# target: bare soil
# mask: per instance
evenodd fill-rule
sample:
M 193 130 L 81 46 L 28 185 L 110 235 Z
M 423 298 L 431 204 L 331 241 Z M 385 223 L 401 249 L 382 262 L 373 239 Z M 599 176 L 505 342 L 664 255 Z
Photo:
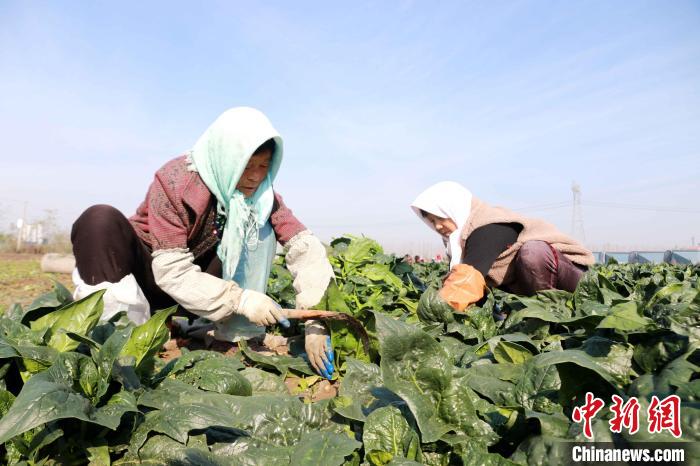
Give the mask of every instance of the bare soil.
M 3 312 L 14 303 L 20 303 L 24 308 L 40 295 L 53 289 L 55 279 L 72 291 L 74 287 L 69 274 L 43 273 L 40 268 L 41 254 L 0 253 L 0 312 Z

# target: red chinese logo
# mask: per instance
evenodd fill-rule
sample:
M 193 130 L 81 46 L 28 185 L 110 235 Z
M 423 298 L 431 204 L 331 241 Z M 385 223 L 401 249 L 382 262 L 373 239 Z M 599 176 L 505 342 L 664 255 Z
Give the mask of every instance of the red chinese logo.
M 680 398 L 676 395 L 670 395 L 661 400 L 656 396 L 652 396 L 647 410 L 648 422 L 648 430 L 650 434 L 660 433 L 665 430 L 669 432 L 676 438 L 680 438 L 682 433 L 680 422 Z M 629 433 L 633 435 L 639 431 L 640 424 L 639 419 L 640 403 L 636 397 L 632 397 L 625 402 L 621 396 L 612 395 L 613 405 L 609 408 L 614 416 L 609 421 L 610 431 L 614 433 L 621 433 L 623 428 L 628 429 Z M 585 403 L 581 406 L 575 407 L 572 414 L 572 420 L 577 423 L 584 422 L 583 431 L 585 438 L 593 439 L 592 426 L 592 420 L 605 404 L 603 400 L 594 396 L 591 392 L 586 392 Z
M 586 392 L 586 401 L 583 406 L 574 408 L 572 415 L 573 421 L 579 423 L 583 421 L 584 423 L 584 435 L 589 439 L 593 439 L 592 430 L 592 419 L 604 406 L 604 400 L 595 397 L 591 392 Z
M 671 395 L 660 401 L 657 396 L 652 396 L 651 402 L 647 412 L 649 420 L 648 433 L 659 433 L 667 429 L 675 438 L 680 438 L 682 432 L 680 425 L 680 398 L 676 395 Z
M 630 434 L 635 434 L 639 429 L 639 415 L 640 405 L 637 399 L 633 397 L 623 404 L 623 399 L 617 395 L 612 395 L 613 404 L 610 408 L 614 415 L 614 416 L 609 422 L 611 432 L 620 433 L 623 427 L 627 428 Z

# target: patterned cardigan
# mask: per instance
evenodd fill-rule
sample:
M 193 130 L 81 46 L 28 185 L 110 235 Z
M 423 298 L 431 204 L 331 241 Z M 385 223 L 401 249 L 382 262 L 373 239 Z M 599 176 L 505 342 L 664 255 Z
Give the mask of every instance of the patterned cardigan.
M 145 199 L 138 208 L 135 214 L 129 219 L 137 234 L 152 251 L 179 248 L 188 248 L 196 258 L 218 244 L 219 238 L 216 226 L 216 200 L 197 172 L 189 170 L 186 156 L 182 155 L 170 161 L 157 171 Z M 276 193 L 270 220 L 277 239 L 283 246 L 298 233 L 306 229 L 285 205 L 280 195 Z

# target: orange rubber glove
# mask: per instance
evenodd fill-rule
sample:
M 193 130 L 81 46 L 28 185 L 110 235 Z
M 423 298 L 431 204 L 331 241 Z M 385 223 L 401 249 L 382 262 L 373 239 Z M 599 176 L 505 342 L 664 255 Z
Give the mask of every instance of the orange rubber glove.
M 478 270 L 471 266 L 466 264 L 458 264 L 452 268 L 452 270 L 444 282 L 443 287 L 439 290 L 439 295 L 458 312 L 463 312 L 470 305 L 477 302 L 483 297 L 486 286 L 485 280 L 483 276 Z

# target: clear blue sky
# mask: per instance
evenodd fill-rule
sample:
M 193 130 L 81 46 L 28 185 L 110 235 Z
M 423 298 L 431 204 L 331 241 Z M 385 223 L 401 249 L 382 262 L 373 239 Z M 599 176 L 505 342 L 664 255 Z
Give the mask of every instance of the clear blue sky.
M 0 133 L 3 148 L 0 175 L 0 222 L 4 228 L 16 219 L 24 200 L 29 202 L 29 217 L 40 217 L 44 208 L 56 209 L 65 227 L 88 205 L 108 202 L 130 215 L 142 199 L 157 167 L 189 148 L 209 124 L 226 108 L 244 104 L 264 110 L 285 139 L 285 158 L 276 186 L 299 217 L 324 239 L 346 232 L 371 235 L 396 250 L 407 246 L 439 249 L 439 240 L 407 207 L 420 190 L 444 178 L 460 182 L 486 201 L 518 209 L 570 201 L 572 180 L 582 185 L 586 241 L 590 246 L 671 247 L 700 241 L 700 1 L 353 2 L 331 7 L 325 2 L 33 2 L 0 1 Z M 571 227 L 571 207 L 522 211 L 548 219 L 568 233 Z M 613 208 L 595 202 L 644 207 L 672 207 L 683 212 Z

